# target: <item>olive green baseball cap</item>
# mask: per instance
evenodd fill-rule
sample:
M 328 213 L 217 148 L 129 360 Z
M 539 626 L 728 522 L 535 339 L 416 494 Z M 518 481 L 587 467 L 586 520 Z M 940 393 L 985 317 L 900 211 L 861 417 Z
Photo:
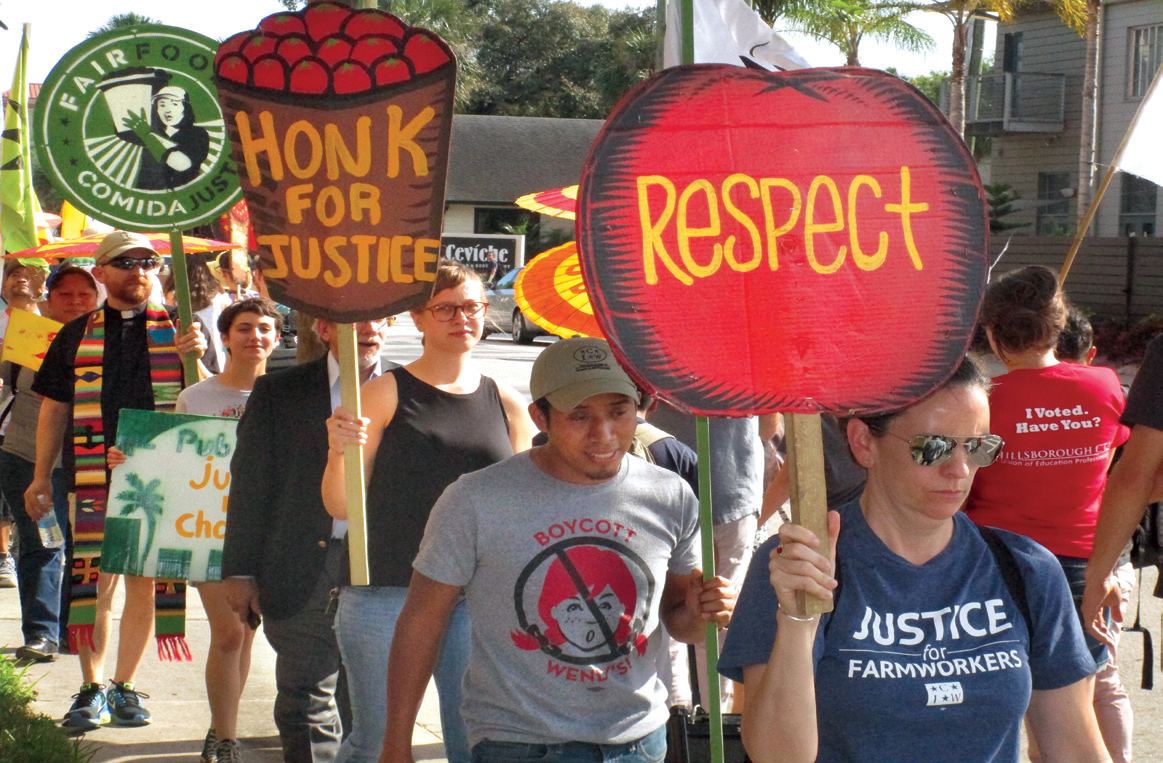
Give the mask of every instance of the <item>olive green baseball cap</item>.
M 103 238 L 94 254 L 94 260 L 98 266 L 103 265 L 120 255 L 133 250 L 146 250 L 156 255 L 157 253 L 148 237 L 140 233 L 125 231 L 113 231 Z
M 637 402 L 640 396 L 635 384 L 617 362 L 607 342 L 603 339 L 577 337 L 562 340 L 546 348 L 535 361 L 530 378 L 530 393 L 535 400 L 545 397 L 554 408 L 563 412 L 570 411 L 586 399 L 594 395 L 606 393 L 625 394 Z

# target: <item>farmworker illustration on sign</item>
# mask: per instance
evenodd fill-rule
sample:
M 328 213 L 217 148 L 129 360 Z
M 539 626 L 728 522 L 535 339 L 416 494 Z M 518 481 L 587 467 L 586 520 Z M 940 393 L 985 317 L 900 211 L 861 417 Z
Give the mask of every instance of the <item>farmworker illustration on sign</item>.
M 119 120 L 124 129 L 117 132 L 118 137 L 132 146 L 128 151 L 110 150 L 107 142 L 101 141 L 102 155 L 92 155 L 100 167 L 118 160 L 126 165 L 126 171 L 130 173 L 136 168 L 136 187 L 143 190 L 177 189 L 197 179 L 202 173 L 202 164 L 210 153 L 210 136 L 208 131 L 196 123 L 188 92 L 184 88 L 167 84 L 170 80 L 170 73 L 157 69 L 134 68 L 112 72 L 97 86 L 103 89 L 115 123 Z M 145 77 L 153 81 L 147 104 L 139 102 L 145 94 L 141 86 Z

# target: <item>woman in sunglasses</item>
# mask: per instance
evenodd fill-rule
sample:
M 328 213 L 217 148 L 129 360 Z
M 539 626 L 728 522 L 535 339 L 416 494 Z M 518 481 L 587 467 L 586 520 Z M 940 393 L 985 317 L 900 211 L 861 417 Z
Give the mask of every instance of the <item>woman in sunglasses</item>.
M 456 261 L 441 261 L 429 299 L 410 313 L 424 340 L 421 357 L 401 368 L 394 368 L 366 384 L 362 390 L 363 420 L 339 407 L 327 422 L 330 452 L 323 483 L 324 504 L 335 519 L 347 519 L 342 454 L 347 445 L 364 442 L 365 472 L 368 478 L 366 511 L 370 585 L 342 589 L 336 616 L 337 638 L 348 678 L 354 728 L 339 752 L 339 762 L 371 763 L 379 758 L 387 714 L 386 674 L 392 634 L 404 601 L 429 513 L 444 489 L 462 475 L 488 466 L 530 446 L 533 426 L 519 393 L 480 374 L 470 360 L 471 349 L 480 341 L 487 304 L 479 275 Z M 449 763 L 470 763 L 467 733 L 460 716 L 461 684 L 469 652 L 468 616 L 462 600 L 451 616 L 435 674 L 440 701 L 442 727 Z
M 1068 317 L 1068 305 L 1052 270 L 1035 266 L 1011 272 L 992 285 L 986 295 L 981 318 L 993 349 L 1008 371 L 996 379 L 990 403 L 992 429 L 1005 438 L 1007 446 L 997 465 L 976 479 L 966 510 L 975 523 L 1001 528 L 1030 537 L 1056 555 L 1079 607 L 1085 584 L 1085 569 L 1092 550 L 1095 526 L 1112 454 L 1129 436 L 1129 430 L 1118 422 L 1126 402 L 1120 382 L 1113 369 L 1059 361 L 1054 351 Z M 1095 685 L 1094 703 L 1102 734 L 1116 763 L 1130 760 L 1132 712 L 1116 672 L 1104 670 Z M 1108 648 L 1087 632 L 1087 645 L 1101 672 L 1110 657 Z M 1032 746 L 1031 760 L 1042 760 Z
M 868 471 L 862 497 L 829 514 L 829 554 L 820 552 L 819 538 L 803 527 L 788 523 L 756 553 L 738 601 L 718 669 L 730 678 L 744 681 L 746 696 L 742 733 L 750 757 L 756 761 L 884 762 L 985 761 L 1017 763 L 1022 715 L 1029 713 L 1032 728 L 1051 760 L 1091 763 L 1107 760 L 1087 698 L 1087 680 L 1094 667 L 1054 557 L 1029 539 L 1001 531 L 979 530 L 960 510 L 978 469 L 992 465 L 1003 444 L 990 430 L 988 381 L 975 364 L 966 359 L 943 388 L 905 410 L 848 421 L 847 438 L 855 460 Z M 834 612 L 821 616 L 800 616 L 796 602 L 798 593 L 834 603 Z

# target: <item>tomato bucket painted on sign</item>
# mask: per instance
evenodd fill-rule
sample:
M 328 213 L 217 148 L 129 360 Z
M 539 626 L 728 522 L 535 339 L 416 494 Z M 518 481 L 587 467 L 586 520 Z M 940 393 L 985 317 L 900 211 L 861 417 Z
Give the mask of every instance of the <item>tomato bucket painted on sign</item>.
M 852 413 L 899 408 L 925 395 L 947 378 L 968 346 L 988 274 L 986 202 L 970 152 L 935 106 L 911 86 L 883 72 L 853 68 L 768 72 L 711 64 L 666 69 L 637 88 L 615 109 L 594 144 L 582 175 L 578 231 L 582 269 L 598 320 L 623 364 L 648 388 L 682 408 L 705 415 L 739 415 L 779 411 Z
M 215 78 L 271 297 L 322 318 L 351 323 L 405 311 L 423 299 L 434 280 L 440 245 L 456 68 L 453 51 L 433 33 L 410 26 L 386 12 L 321 1 L 297 12 L 276 13 L 263 19 L 255 30 L 239 33 L 222 42 L 215 61 Z

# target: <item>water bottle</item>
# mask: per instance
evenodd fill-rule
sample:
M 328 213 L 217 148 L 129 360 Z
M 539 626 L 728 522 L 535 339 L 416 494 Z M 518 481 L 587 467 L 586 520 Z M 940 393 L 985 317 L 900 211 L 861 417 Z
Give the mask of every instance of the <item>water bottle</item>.
M 42 506 L 49 505 L 50 509 L 37 523 L 41 543 L 47 549 L 56 549 L 62 547 L 64 543 L 64 536 L 56 517 L 56 513 L 47 496 L 42 494 L 37 496 Z

